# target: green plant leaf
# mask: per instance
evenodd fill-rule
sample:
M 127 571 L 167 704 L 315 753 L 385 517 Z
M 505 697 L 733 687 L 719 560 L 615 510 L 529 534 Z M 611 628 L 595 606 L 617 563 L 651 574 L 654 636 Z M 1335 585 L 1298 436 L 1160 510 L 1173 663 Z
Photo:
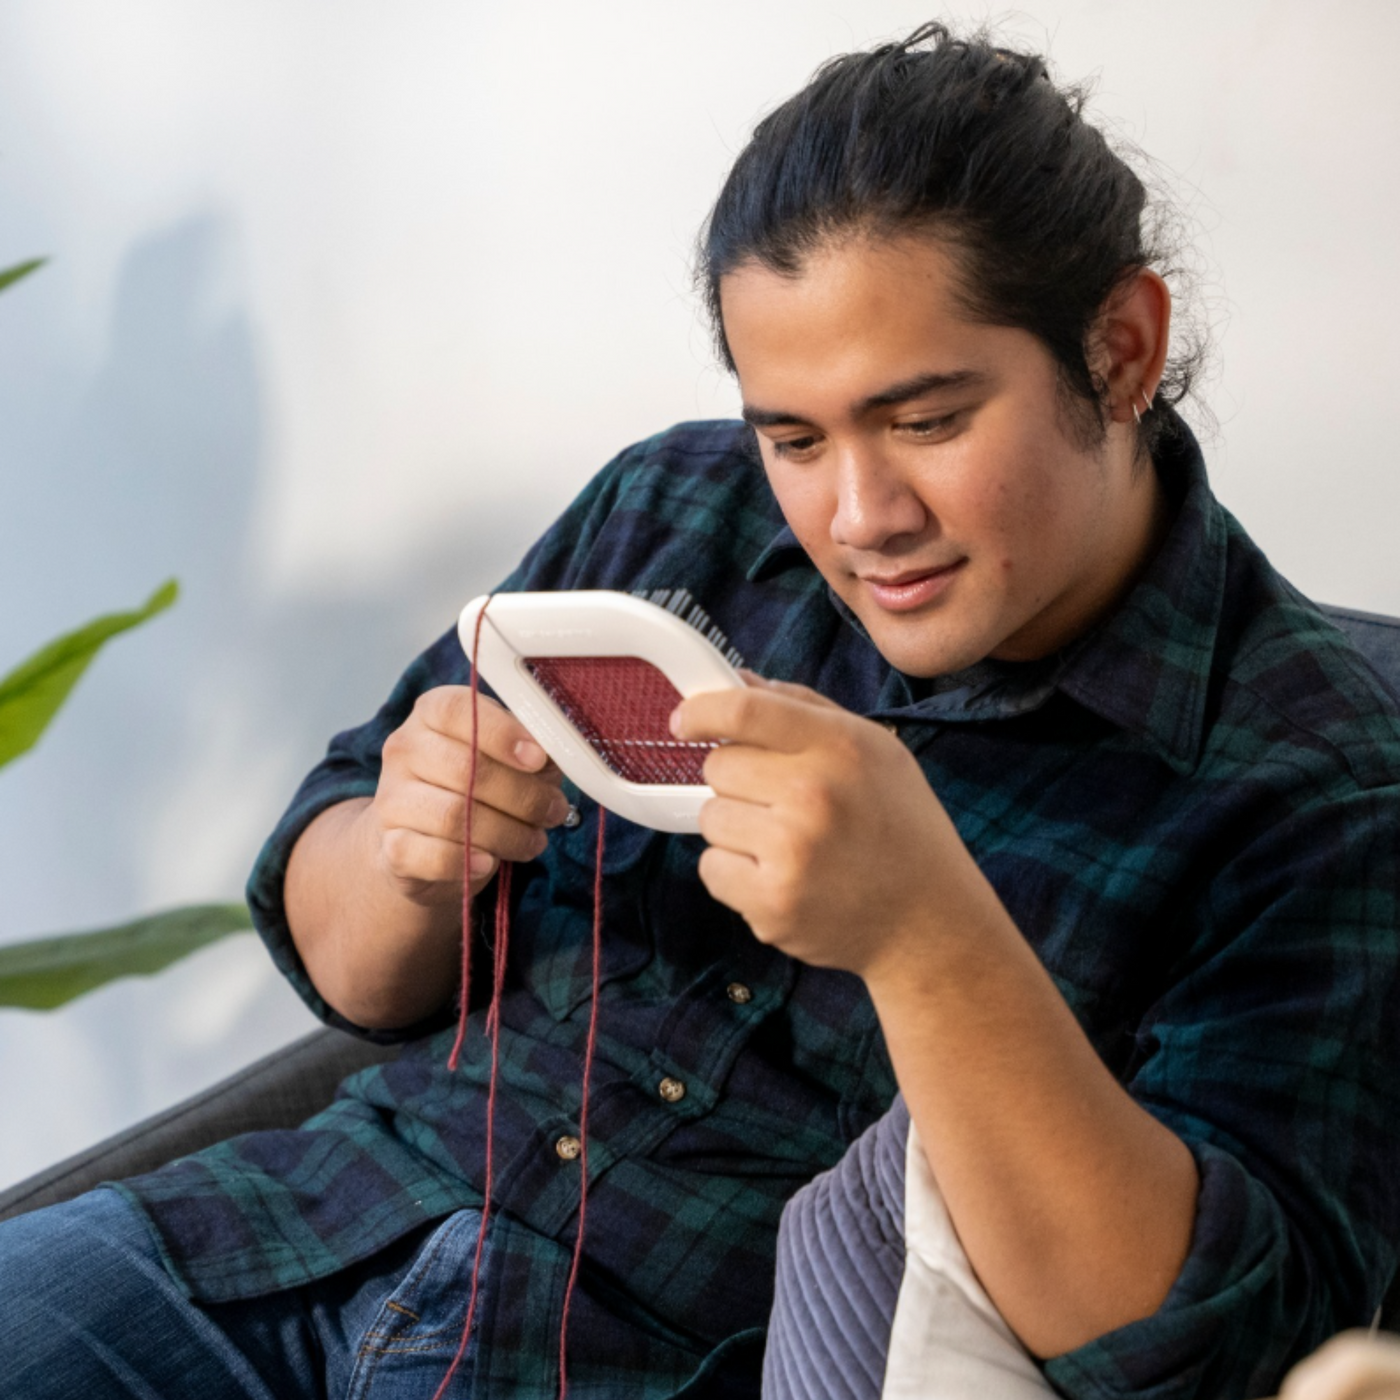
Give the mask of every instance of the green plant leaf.
M 104 615 L 46 645 L 0 680 L 0 767 L 24 753 L 35 744 L 101 646 L 113 636 L 137 626 L 170 606 L 178 596 L 178 583 L 173 578 L 159 587 L 139 610 Z
M 47 263 L 47 258 L 36 258 L 13 266 L 0 272 L 0 291 L 4 290 L 26 277 Z
M 49 1010 L 120 977 L 156 973 L 188 954 L 231 933 L 252 928 L 249 910 L 242 904 L 208 904 L 173 909 L 112 928 L 52 937 L 0 947 L 0 1006 Z

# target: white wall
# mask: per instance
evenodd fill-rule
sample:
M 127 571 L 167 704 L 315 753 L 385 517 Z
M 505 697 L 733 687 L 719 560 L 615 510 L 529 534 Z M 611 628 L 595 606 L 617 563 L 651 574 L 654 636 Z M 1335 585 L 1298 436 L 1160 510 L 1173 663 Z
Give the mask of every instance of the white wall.
M 0 301 L 0 665 L 89 614 L 134 603 L 172 572 L 187 590 L 177 610 L 103 655 L 42 747 L 0 776 L 0 942 L 105 922 L 174 901 L 236 896 L 259 841 L 332 730 L 367 716 L 408 658 L 511 562 L 593 469 L 624 444 L 679 418 L 732 412 L 734 392 L 713 366 L 687 282 L 692 234 L 752 122 L 832 53 L 906 30 L 934 11 L 910 0 L 474 5 L 433 0 L 9 0 L 0 11 L 0 265 L 48 252 L 53 265 Z M 1400 613 L 1393 543 L 1400 501 L 1387 424 L 1400 371 L 1394 252 L 1400 201 L 1400 107 L 1392 80 L 1400 8 L 1386 0 L 1345 0 L 1324 12 L 1299 0 L 1024 0 L 1009 33 L 1050 52 L 1064 77 L 1098 76 L 1097 111 L 1172 169 L 1211 267 L 1208 314 L 1217 321 L 1216 488 L 1297 584 L 1324 599 Z M 308 1024 L 247 939 L 211 951 L 164 978 L 111 988 L 50 1019 L 0 1013 L 0 1185 L 200 1085 Z

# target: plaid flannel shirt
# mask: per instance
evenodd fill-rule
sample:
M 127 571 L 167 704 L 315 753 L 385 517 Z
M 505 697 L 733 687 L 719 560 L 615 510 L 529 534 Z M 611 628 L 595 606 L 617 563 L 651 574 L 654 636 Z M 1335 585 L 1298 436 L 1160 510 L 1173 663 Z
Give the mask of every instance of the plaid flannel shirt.
M 1400 1015 L 1400 725 L 1395 698 L 1338 633 L 1278 575 L 1209 492 L 1199 451 L 1184 427 L 1156 462 L 1178 509 L 1169 539 L 1117 612 L 1062 653 L 1032 665 L 983 664 L 933 682 L 911 681 L 885 662 L 785 528 L 742 424 L 686 424 L 627 450 L 602 471 L 502 587 L 509 589 L 687 589 L 761 674 L 806 683 L 851 709 L 893 723 L 1106 1063 L 1134 1097 L 1192 1147 L 1203 1184 L 1191 1255 L 1161 1311 L 1048 1364 L 1050 1378 L 1070 1396 L 1261 1394 L 1291 1358 L 1343 1325 L 1367 1322 L 1395 1269 L 1400 1229 Z M 618 1396 L 754 1393 L 782 1203 L 887 1108 L 895 1087 L 872 1008 L 857 978 L 804 967 L 756 941 L 698 882 L 699 839 L 655 834 L 612 817 L 608 825 L 600 1031 L 590 1115 L 588 1243 L 570 1328 L 570 1387 Z M 450 1007 L 406 1033 L 402 1057 L 351 1078 L 331 1106 L 298 1131 L 250 1134 L 123 1185 L 152 1221 L 174 1275 L 200 1300 L 232 1299 L 293 1287 L 352 1265 L 412 1230 L 480 1199 L 489 1046 L 472 1033 L 459 1071 L 447 1071 Z M 580 1171 L 556 1149 L 576 1128 L 589 992 L 594 808 L 571 789 L 585 819 L 518 872 L 504 1012 L 492 1251 L 475 1347 L 484 1393 L 553 1394 L 560 1306 L 576 1218 Z M 288 933 L 280 890 L 293 842 L 322 809 L 375 791 L 382 744 L 427 687 L 467 680 L 467 663 L 451 630 L 411 666 L 373 720 L 334 739 L 259 856 L 248 893 L 274 960 L 323 1020 L 344 1025 L 312 987 Z

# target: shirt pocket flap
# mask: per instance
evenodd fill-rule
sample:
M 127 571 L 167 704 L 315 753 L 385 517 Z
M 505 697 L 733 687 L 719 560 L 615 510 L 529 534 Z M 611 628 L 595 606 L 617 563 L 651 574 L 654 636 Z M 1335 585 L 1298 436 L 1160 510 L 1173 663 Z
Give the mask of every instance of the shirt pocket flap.
M 523 957 L 511 959 L 516 967 L 527 969 L 531 990 L 555 1019 L 566 1020 L 592 996 L 592 936 L 597 864 L 598 806 L 566 787 L 566 793 L 579 809 L 581 819 L 574 828 L 559 828 L 550 834 L 550 846 L 541 860 L 541 876 L 531 881 L 524 894 L 511 939 L 522 944 Z M 655 948 L 647 910 L 647 886 L 653 859 L 660 852 L 661 834 L 608 813 L 605 821 L 601 888 L 605 934 L 601 942 L 600 986 L 640 973 L 652 960 Z

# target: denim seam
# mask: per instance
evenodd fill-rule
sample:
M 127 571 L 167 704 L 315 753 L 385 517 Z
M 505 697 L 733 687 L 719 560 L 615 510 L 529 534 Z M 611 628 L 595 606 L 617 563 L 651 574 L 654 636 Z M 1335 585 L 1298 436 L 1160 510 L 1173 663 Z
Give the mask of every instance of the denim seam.
M 380 1365 L 388 1356 L 420 1354 L 442 1349 L 440 1338 L 456 1330 L 451 1327 L 436 1328 L 430 1332 L 412 1333 L 413 1326 L 421 1322 L 421 1315 L 396 1300 L 396 1295 L 407 1292 L 410 1297 L 430 1271 L 433 1263 L 455 1232 L 445 1228 L 452 1217 L 448 1216 L 437 1228 L 430 1242 L 382 1304 L 372 1326 L 363 1333 L 358 1347 L 347 1400 L 361 1400 L 370 1395 Z

